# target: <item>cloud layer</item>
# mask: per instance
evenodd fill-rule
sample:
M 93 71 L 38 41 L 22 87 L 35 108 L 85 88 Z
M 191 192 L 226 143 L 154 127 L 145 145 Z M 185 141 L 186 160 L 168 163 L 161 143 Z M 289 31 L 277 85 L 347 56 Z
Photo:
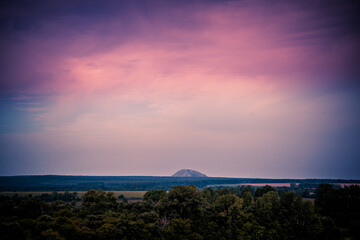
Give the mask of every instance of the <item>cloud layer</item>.
M 6 3 L 0 16 L 4 21 L 0 31 L 8 37 L 1 40 L 0 47 L 4 54 L 0 59 L 2 63 L 0 137 L 1 174 L 80 174 L 111 175 L 169 175 L 180 168 L 192 168 L 213 176 L 262 177 L 328 177 L 359 178 L 360 135 L 358 98 L 359 94 L 359 35 L 353 22 L 357 17 L 358 3 L 323 2 L 289 3 L 285 1 L 268 2 L 234 1 L 179 2 L 173 1 L 128 1 L 102 3 L 94 1 L 73 3 L 39 1 L 32 5 L 21 3 Z

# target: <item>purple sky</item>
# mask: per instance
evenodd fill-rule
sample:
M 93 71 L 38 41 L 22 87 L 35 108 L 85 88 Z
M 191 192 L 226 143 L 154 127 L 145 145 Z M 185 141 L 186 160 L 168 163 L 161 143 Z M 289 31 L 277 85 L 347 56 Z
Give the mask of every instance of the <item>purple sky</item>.
M 124 175 L 170 175 L 182 168 L 194 169 L 211 176 L 284 178 L 360 178 L 360 49 L 359 18 L 360 5 L 355 1 L 95 1 L 12 1 L 1 2 L 0 14 L 0 175 L 39 174 Z

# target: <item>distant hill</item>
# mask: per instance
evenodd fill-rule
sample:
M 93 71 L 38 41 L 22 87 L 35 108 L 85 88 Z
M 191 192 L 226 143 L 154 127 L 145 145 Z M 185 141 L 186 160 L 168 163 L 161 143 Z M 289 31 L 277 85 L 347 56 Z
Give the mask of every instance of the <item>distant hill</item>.
M 173 177 L 207 177 L 206 175 L 194 170 L 188 169 L 182 169 L 176 172 L 176 173 L 171 176 Z

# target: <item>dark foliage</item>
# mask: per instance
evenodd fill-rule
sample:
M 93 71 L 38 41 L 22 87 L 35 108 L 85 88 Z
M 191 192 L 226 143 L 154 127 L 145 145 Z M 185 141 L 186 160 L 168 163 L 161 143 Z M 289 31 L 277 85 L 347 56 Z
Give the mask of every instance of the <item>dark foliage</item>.
M 80 205 L 73 199 L 78 197 L 71 193 L 63 194 L 61 201 L 58 193 L 37 197 L 20 197 L 16 195 L 12 198 L 0 196 L 0 239 L 82 239 L 86 240 L 137 239 L 181 240 L 194 239 L 224 240 L 241 239 L 359 239 L 360 205 L 360 190 L 358 186 L 335 188 L 330 185 L 320 185 L 316 191 L 316 198 L 315 202 L 303 199 L 295 190 L 295 186 L 291 187 L 293 191 L 279 191 L 268 186 L 261 188 L 244 187 L 228 189 L 206 189 L 202 191 L 197 190 L 195 186 L 183 186 L 175 186 L 170 192 L 154 190 L 146 193 L 142 202 L 125 202 L 123 197 L 117 199 L 112 192 L 108 193 L 101 190 L 90 190 L 83 197 Z

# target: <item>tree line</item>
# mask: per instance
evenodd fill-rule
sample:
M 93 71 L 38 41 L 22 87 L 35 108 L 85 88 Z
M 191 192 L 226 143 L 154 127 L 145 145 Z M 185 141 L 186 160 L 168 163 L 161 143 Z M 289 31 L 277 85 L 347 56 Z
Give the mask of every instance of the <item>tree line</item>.
M 101 189 L 105 191 L 138 191 L 161 190 L 171 190 L 174 186 L 181 185 L 194 185 L 198 188 L 206 188 L 209 186 L 226 186 L 237 184 L 260 183 L 270 184 L 271 183 L 298 183 L 300 188 L 306 188 L 310 189 L 315 188 L 321 183 L 325 183 L 334 184 L 338 183 L 359 184 L 360 180 L 328 179 L 272 179 L 250 178 L 233 178 L 211 177 L 170 177 L 148 176 L 74 176 L 52 175 L 31 175 L 29 176 L 0 176 L 0 192 L 15 192 L 20 191 L 24 192 L 41 191 L 86 191 L 90 189 Z
M 320 184 L 316 190 L 315 201 L 305 200 L 298 194 L 292 191 L 281 191 L 269 186 L 258 188 L 247 187 L 230 189 L 225 188 L 215 190 L 210 188 L 200 191 L 194 186 L 174 186 L 171 191 L 159 190 L 148 191 L 141 202 L 127 202 L 123 196 L 119 199 L 115 197 L 114 193 L 101 190 L 89 190 L 81 200 L 81 204 L 77 204 L 78 195 L 69 193 L 56 197 L 48 196 L 44 199 L 40 197 L 0 197 L 0 239 L 37 239 L 41 240 L 74 239 L 105 240 L 118 239 L 169 239 L 174 240 L 197 239 L 221 240 L 236 239 L 359 239 L 360 233 L 360 190 L 359 186 L 336 188 L 329 184 Z

